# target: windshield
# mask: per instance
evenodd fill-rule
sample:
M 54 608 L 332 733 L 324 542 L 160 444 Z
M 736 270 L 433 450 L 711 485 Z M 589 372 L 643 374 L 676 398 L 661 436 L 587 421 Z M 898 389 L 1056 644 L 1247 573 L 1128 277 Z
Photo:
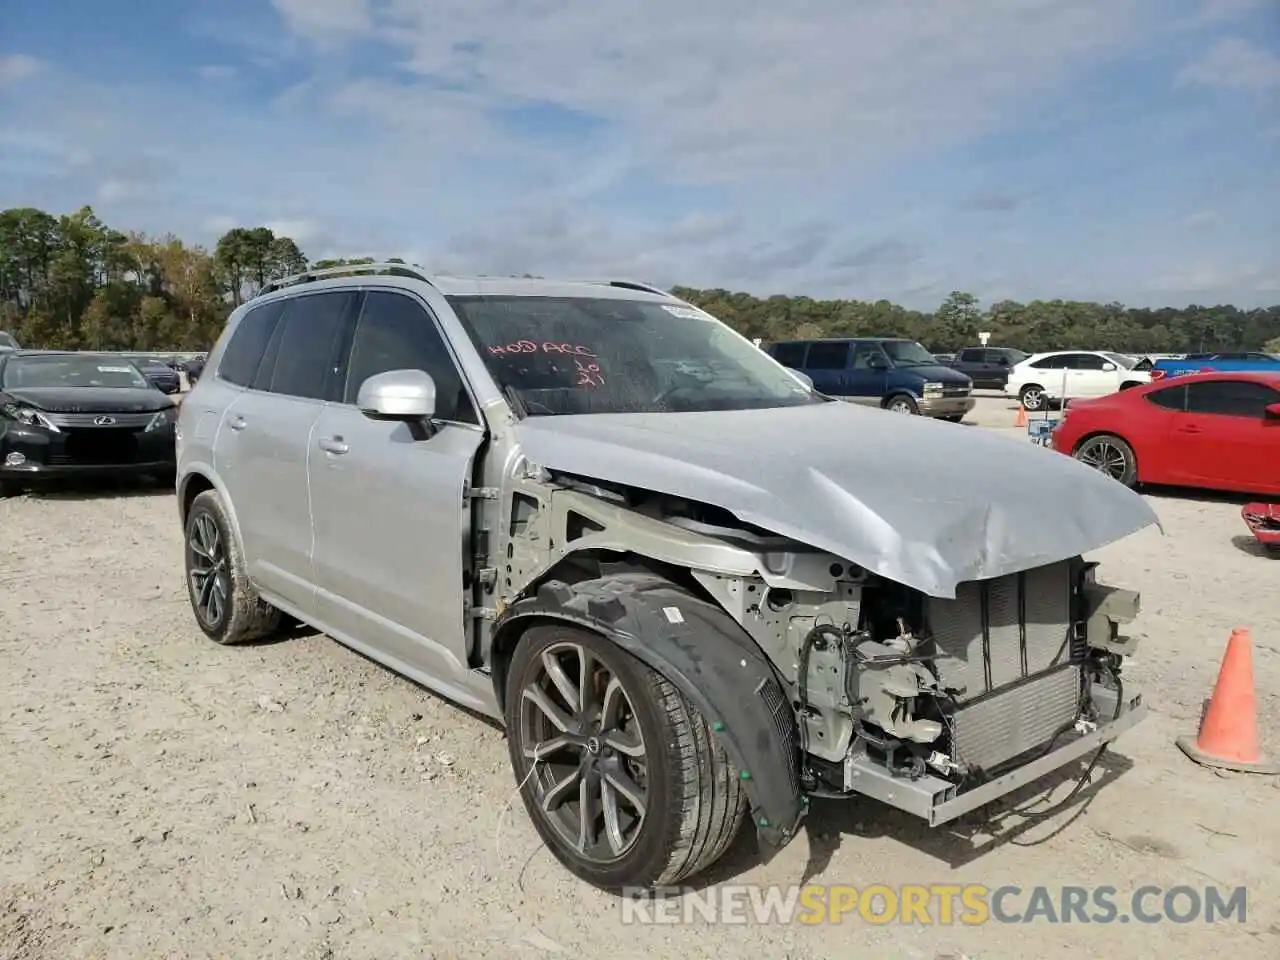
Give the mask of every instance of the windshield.
M 881 341 L 881 346 L 891 359 L 895 366 L 902 367 L 933 365 L 937 365 L 937 358 L 931 354 L 920 344 L 916 342 L 903 340 Z
M 1138 359 L 1133 357 L 1116 353 L 1108 352 L 1103 354 L 1110 359 L 1123 369 L 1132 369 L 1139 363 Z
M 608 298 L 500 296 L 449 297 L 498 386 L 517 399 L 529 416 L 601 413 L 683 412 L 781 407 L 826 402 L 803 386 L 769 356 L 703 312 L 678 304 Z
M 25 357 L 12 359 L 4 368 L 0 388 L 85 387 L 146 388 L 150 384 L 132 364 L 114 359 L 77 356 L 57 356 L 53 357 Z

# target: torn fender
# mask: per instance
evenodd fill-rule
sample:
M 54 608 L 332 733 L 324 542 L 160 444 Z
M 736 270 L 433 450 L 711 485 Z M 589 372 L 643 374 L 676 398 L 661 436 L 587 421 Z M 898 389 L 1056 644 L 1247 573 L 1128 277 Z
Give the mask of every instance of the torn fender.
M 799 758 L 795 717 L 770 663 L 749 636 L 723 610 L 652 574 L 634 573 L 570 584 L 554 580 L 541 585 L 536 594 L 508 606 L 495 625 L 495 639 L 528 618 L 551 618 L 580 625 L 606 636 L 671 681 L 702 714 L 740 772 L 765 859 L 793 839 L 806 806 L 799 789 Z

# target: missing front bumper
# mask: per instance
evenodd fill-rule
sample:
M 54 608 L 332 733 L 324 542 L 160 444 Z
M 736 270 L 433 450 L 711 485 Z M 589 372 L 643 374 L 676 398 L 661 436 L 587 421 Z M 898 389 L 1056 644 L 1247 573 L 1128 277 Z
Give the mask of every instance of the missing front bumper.
M 937 826 L 960 817 L 1041 778 L 1047 774 L 1087 755 L 1101 746 L 1114 740 L 1143 719 L 1148 711 L 1138 695 L 1128 700 L 1118 717 L 1071 741 L 1051 752 L 977 787 L 961 791 L 952 783 L 930 774 L 914 780 L 894 776 L 882 765 L 864 754 L 852 756 L 845 761 L 846 787 L 856 793 L 870 797 L 927 821 L 930 826 Z M 1100 712 L 1105 715 L 1108 708 L 1099 702 Z

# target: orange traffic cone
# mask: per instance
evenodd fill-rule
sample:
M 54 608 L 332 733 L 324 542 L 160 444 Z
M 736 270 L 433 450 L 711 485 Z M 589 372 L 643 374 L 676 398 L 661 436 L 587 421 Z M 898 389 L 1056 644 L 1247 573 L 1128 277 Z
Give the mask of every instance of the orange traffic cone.
M 1027 418 L 1025 408 L 1019 404 L 1015 420 L 1014 427 L 1019 428 L 1027 426 Z
M 1251 652 L 1251 634 L 1249 628 L 1235 628 L 1230 636 L 1213 693 L 1202 719 L 1197 737 L 1179 737 L 1175 743 L 1189 758 L 1202 765 L 1236 771 L 1270 774 L 1280 774 L 1280 765 L 1269 762 L 1260 749 Z

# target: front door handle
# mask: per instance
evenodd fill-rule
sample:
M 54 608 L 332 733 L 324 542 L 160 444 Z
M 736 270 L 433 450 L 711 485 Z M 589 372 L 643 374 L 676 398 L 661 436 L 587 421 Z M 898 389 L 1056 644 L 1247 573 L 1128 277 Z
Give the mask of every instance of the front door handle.
M 1180 432 L 1188 434 L 1198 434 L 1202 432 L 1200 427 L 1195 425 L 1187 425 L 1179 428 Z
M 324 451 L 331 454 L 338 455 L 344 454 L 348 452 L 349 448 L 341 436 L 336 436 L 331 438 L 323 438 L 318 441 L 319 447 Z
M 228 422 L 228 426 L 235 431 L 242 431 L 247 425 L 247 421 L 241 416 L 235 416 Z

